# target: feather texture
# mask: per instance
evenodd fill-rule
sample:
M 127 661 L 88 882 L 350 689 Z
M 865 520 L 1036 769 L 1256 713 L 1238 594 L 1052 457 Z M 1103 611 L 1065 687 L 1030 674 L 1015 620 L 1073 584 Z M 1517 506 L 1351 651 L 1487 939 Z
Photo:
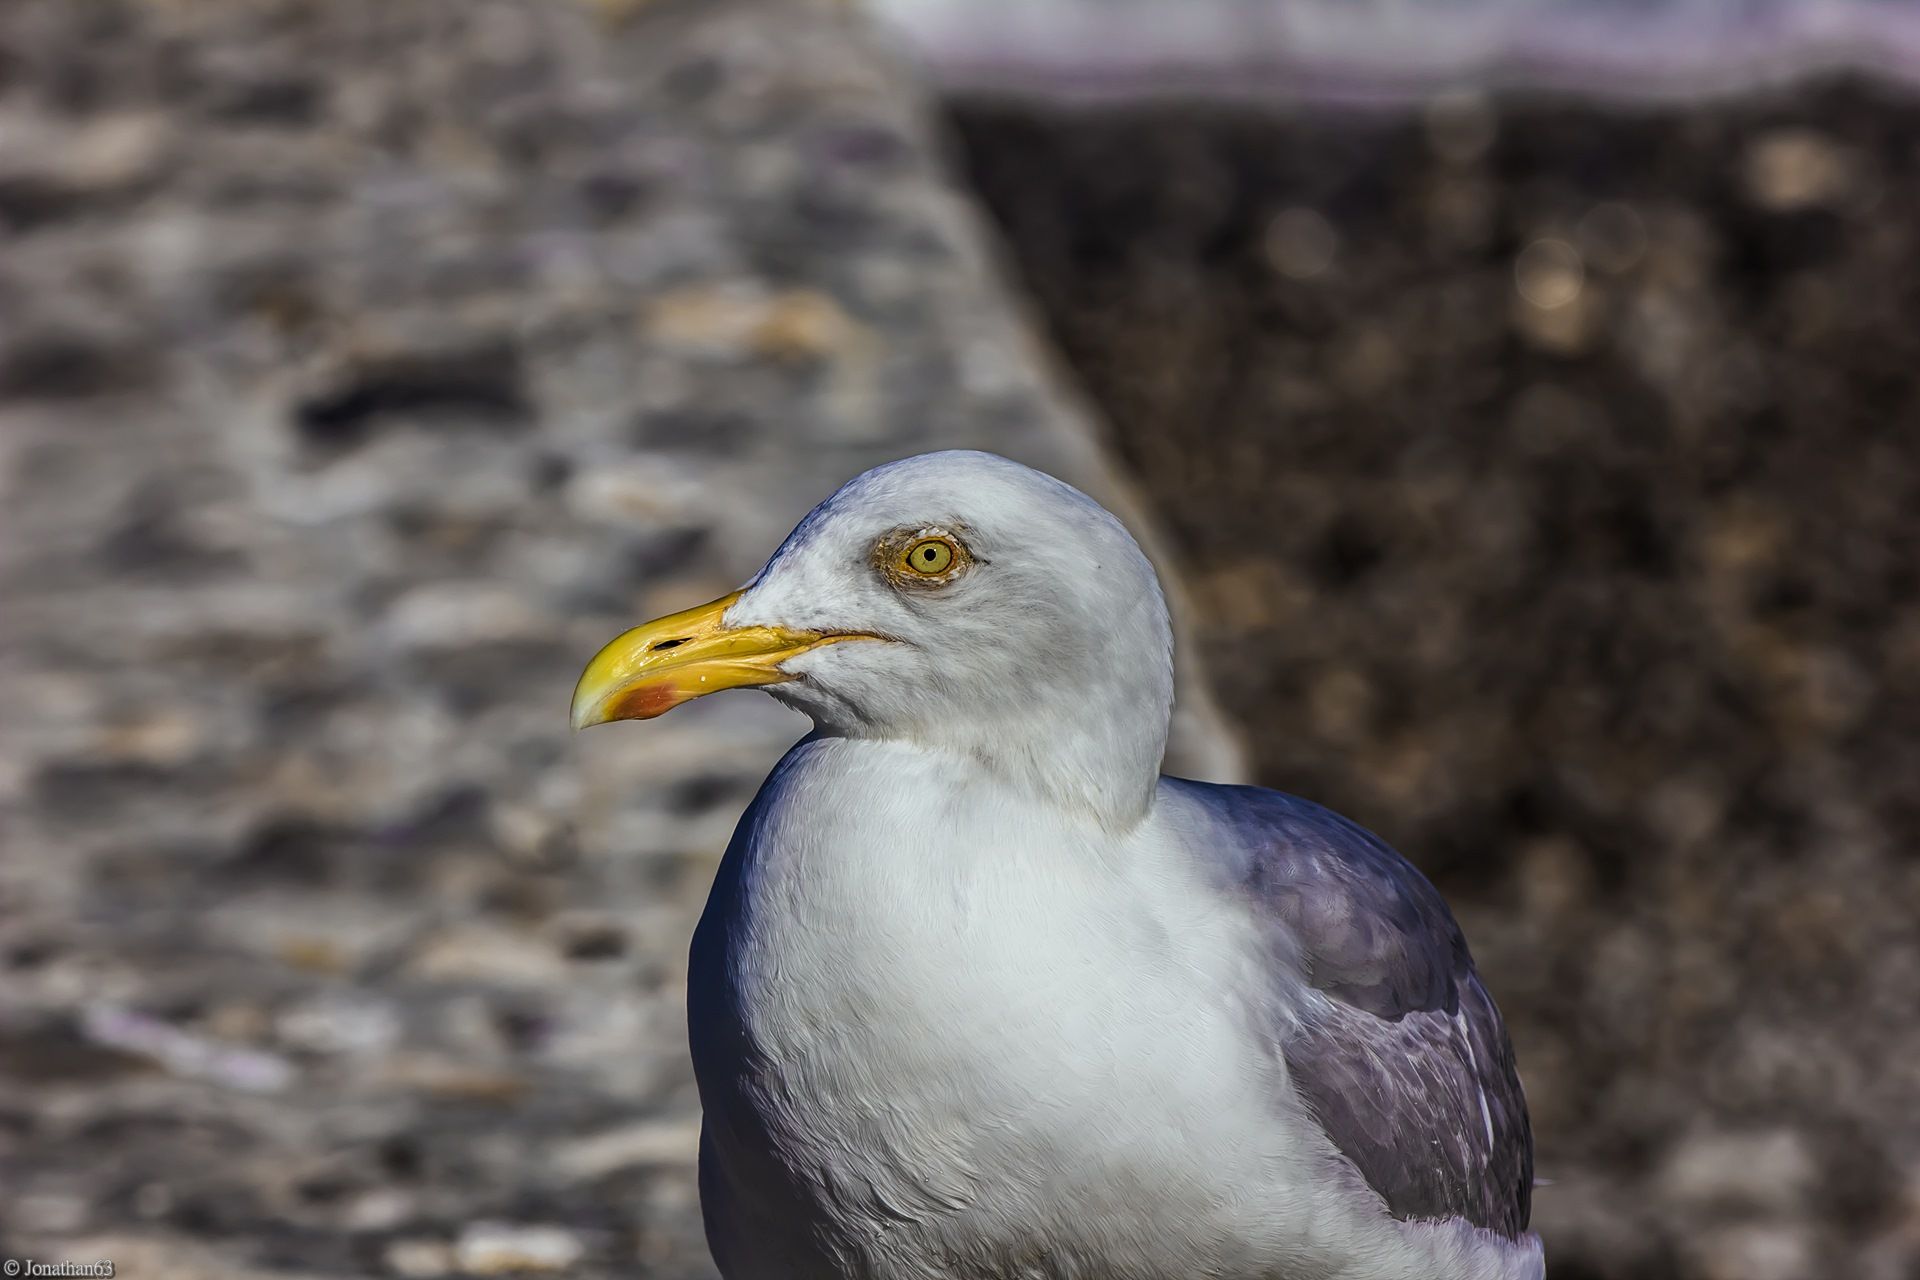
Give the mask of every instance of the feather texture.
M 1229 876 L 1292 954 L 1314 997 L 1287 1001 L 1297 1018 L 1278 1034 L 1291 1081 L 1335 1145 L 1399 1219 L 1463 1220 L 1515 1240 L 1528 1228 L 1533 1177 L 1530 1125 L 1508 1035 L 1496 1007 L 1476 973 L 1466 941 L 1441 895 L 1419 871 L 1373 834 L 1326 808 L 1273 790 L 1182 782 L 1172 783 L 1214 814 L 1229 837 L 1225 860 Z

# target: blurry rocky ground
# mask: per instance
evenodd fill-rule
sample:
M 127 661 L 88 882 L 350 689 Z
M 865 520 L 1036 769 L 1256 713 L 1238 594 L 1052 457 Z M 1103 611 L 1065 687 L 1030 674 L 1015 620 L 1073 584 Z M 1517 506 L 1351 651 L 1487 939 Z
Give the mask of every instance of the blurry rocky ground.
M 1447 99 L 1414 116 L 961 105 L 950 135 L 1065 363 L 1032 339 L 939 155 L 913 81 L 832 3 L 21 0 L 0 7 L 0 1256 L 111 1257 L 135 1276 L 708 1275 L 690 1175 L 695 1111 L 680 1015 L 685 940 L 734 816 L 798 723 L 762 698 L 713 699 L 659 724 L 568 738 L 563 705 L 583 657 L 633 619 L 734 586 L 815 497 L 875 459 L 958 442 L 1002 448 L 1114 496 L 1121 486 L 1067 387 L 1089 391 L 1188 571 L 1200 644 L 1267 781 L 1340 805 L 1405 847 L 1453 896 L 1514 1025 L 1541 1139 L 1539 1215 L 1559 1276 L 1767 1280 L 1920 1275 L 1920 859 L 1920 608 L 1917 108 L 1852 87 L 1660 113 Z M 1183 735 L 1182 768 L 1232 773 L 1231 736 L 1199 717 Z
M 1162 106 L 1064 111 L 973 100 L 954 117 L 964 167 L 999 222 L 1017 269 L 1188 563 L 1207 663 L 1249 736 L 1259 780 L 1331 803 L 1379 830 L 1431 872 L 1457 907 L 1513 1028 L 1540 1144 L 1537 1213 L 1554 1276 L 1764 1280 L 1920 1276 L 1920 319 L 1920 100 L 1850 84 L 1826 84 L 1761 97 L 1660 110 L 1446 97 L 1422 111 L 1368 114 Z
M 657 728 L 568 735 L 565 706 L 583 659 L 638 618 L 714 597 L 746 578 L 810 504 L 873 461 L 949 444 L 992 447 L 1061 472 L 1123 504 L 1115 477 L 997 283 L 971 206 L 942 175 L 914 87 L 837 5 L 793 3 L 133 2 L 42 0 L 0 6 L 0 1120 L 0 1257 L 112 1258 L 129 1278 L 485 1274 L 710 1276 L 691 1177 L 697 1119 L 681 1015 L 686 940 L 735 816 L 804 721 L 761 698 L 714 699 Z M 1182 740 L 1196 768 L 1233 771 L 1232 743 L 1203 719 Z

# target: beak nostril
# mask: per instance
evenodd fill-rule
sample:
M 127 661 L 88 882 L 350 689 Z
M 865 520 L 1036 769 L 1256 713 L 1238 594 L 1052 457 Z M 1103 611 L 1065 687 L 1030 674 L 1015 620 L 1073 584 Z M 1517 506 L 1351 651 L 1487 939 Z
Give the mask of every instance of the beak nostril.
M 672 649 L 687 642 L 690 637 L 677 637 L 658 642 L 651 646 L 651 651 L 660 651 Z

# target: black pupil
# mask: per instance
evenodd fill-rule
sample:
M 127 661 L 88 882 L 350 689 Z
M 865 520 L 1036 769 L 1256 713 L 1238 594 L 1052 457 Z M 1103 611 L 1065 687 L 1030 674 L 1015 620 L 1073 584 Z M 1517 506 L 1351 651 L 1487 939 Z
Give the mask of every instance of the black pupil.
M 934 548 L 930 547 L 925 547 L 922 552 L 922 559 L 928 563 L 932 563 L 936 557 L 936 552 Z

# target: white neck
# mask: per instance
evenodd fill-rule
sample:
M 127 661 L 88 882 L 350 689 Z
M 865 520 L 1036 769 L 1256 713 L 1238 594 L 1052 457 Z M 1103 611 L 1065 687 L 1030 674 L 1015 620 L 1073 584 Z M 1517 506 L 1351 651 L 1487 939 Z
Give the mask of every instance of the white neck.
M 931 736 L 926 744 L 964 753 L 1009 786 L 1086 817 L 1114 833 L 1132 829 L 1146 814 L 1151 804 L 1165 748 L 1166 729 L 1143 731 L 1138 714 L 1116 723 L 1085 706 L 1043 700 L 1009 723 L 979 722 Z M 1164 712 L 1154 720 L 1164 727 Z
M 1146 816 L 1152 802 L 1165 749 L 1171 704 L 1171 676 L 1154 663 L 1110 666 L 1106 677 L 1078 691 L 1062 683 L 1036 683 L 973 700 L 966 717 L 927 716 L 876 724 L 862 718 L 843 704 L 786 699 L 809 713 L 823 736 L 897 743 L 960 757 L 990 773 L 998 782 L 1117 833 L 1132 829 Z

